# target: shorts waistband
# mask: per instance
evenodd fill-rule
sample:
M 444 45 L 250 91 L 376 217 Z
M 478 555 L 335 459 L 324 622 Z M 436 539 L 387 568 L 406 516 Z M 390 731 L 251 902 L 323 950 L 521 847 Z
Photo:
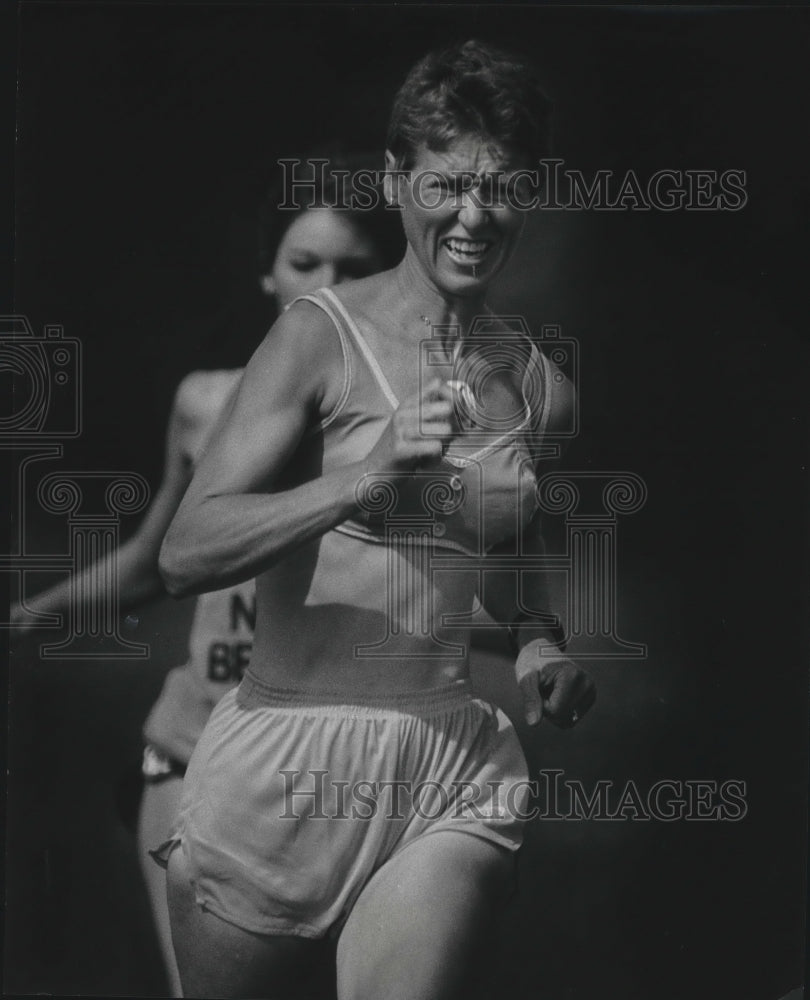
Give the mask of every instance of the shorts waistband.
M 472 687 L 469 679 L 463 678 L 440 687 L 404 692 L 343 692 L 323 690 L 297 690 L 280 688 L 269 685 L 254 675 L 247 669 L 237 690 L 237 699 L 241 704 L 249 703 L 284 709 L 333 710 L 341 714 L 374 714 L 390 712 L 420 715 L 430 715 L 465 705 L 472 700 Z

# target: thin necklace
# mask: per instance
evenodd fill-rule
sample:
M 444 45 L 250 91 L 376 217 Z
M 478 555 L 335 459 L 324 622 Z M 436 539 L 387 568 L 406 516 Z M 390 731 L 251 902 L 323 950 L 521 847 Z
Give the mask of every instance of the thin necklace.
M 432 319 L 423 313 L 419 313 L 419 319 L 426 327 L 431 329 L 437 326 Z M 403 299 L 407 300 L 406 290 L 400 273 L 397 273 L 396 281 Z

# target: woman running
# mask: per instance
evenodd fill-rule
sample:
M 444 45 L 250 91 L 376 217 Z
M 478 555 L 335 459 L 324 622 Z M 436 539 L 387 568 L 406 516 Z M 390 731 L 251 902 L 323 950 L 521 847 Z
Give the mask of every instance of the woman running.
M 532 192 L 529 173 L 547 150 L 548 104 L 527 64 L 479 43 L 471 42 L 426 57 L 412 70 L 396 98 L 388 136 L 386 193 L 400 209 L 408 249 L 397 268 L 333 290 L 320 290 L 293 303 L 256 352 L 163 541 L 161 569 L 170 593 L 193 594 L 256 578 L 257 616 L 252 658 L 242 681 L 216 707 L 188 765 L 177 829 L 155 854 L 167 865 L 173 936 L 184 991 L 194 997 L 288 997 L 327 935 L 337 939 L 337 983 L 340 1000 L 439 1000 L 460 995 L 494 908 L 509 880 L 525 817 L 527 764 L 506 715 L 470 694 L 465 617 L 480 600 L 499 622 L 513 621 L 517 674 L 531 724 L 543 716 L 564 728 L 575 724 L 595 700 L 592 682 L 531 619 L 546 601 L 542 581 L 531 573 L 518 594 L 508 556 L 540 545 L 535 475 L 544 437 L 571 403 L 548 360 L 486 307 L 487 291 L 517 245 Z

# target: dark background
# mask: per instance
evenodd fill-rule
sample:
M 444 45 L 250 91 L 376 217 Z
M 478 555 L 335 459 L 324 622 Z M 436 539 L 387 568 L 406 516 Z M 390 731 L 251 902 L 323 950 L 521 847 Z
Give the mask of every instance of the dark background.
M 53 468 L 134 470 L 158 483 L 168 406 L 175 383 L 191 368 L 244 362 L 269 320 L 255 283 L 253 217 L 272 162 L 334 135 L 379 148 L 393 91 L 416 56 L 445 40 L 474 36 L 518 47 L 535 58 L 555 104 L 556 153 L 580 170 L 735 169 L 747 170 L 749 203 L 741 212 L 541 212 L 532 220 L 512 271 L 493 297 L 493 306 L 524 313 L 533 325 L 557 323 L 580 343 L 582 432 L 564 460 L 570 470 L 633 470 L 648 484 L 647 506 L 620 522 L 619 621 L 624 638 L 649 644 L 646 661 L 593 661 L 600 699 L 592 716 L 571 734 L 545 730 L 525 738 L 532 767 L 558 767 L 590 786 L 600 777 L 647 788 L 659 778 L 745 780 L 749 813 L 740 823 L 536 822 L 529 830 L 520 892 L 481 967 L 481 997 L 776 1000 L 802 981 L 807 771 L 807 351 L 805 346 L 808 200 L 808 12 L 800 9 L 737 10 L 202 6 L 30 4 L 19 13 L 16 306 L 35 326 L 60 322 L 84 351 L 84 430 Z M 44 662 L 37 652 L 42 635 L 14 644 L 10 680 L 6 991 L 23 993 L 159 994 L 163 987 L 128 825 L 121 813 L 122 775 L 139 754 L 139 727 L 168 667 L 182 661 L 189 606 L 163 601 L 141 612 L 131 635 L 153 647 L 148 662 Z M 65 552 L 64 528 L 26 499 L 32 549 Z M 518 704 L 506 680 L 498 693 L 511 710 Z

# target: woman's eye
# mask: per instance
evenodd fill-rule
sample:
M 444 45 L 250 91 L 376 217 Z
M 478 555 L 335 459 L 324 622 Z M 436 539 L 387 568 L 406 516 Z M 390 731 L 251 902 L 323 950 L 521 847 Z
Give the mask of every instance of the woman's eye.
M 291 261 L 291 265 L 293 269 L 301 273 L 306 273 L 315 270 L 318 266 L 318 262 L 311 259 L 300 259 Z

